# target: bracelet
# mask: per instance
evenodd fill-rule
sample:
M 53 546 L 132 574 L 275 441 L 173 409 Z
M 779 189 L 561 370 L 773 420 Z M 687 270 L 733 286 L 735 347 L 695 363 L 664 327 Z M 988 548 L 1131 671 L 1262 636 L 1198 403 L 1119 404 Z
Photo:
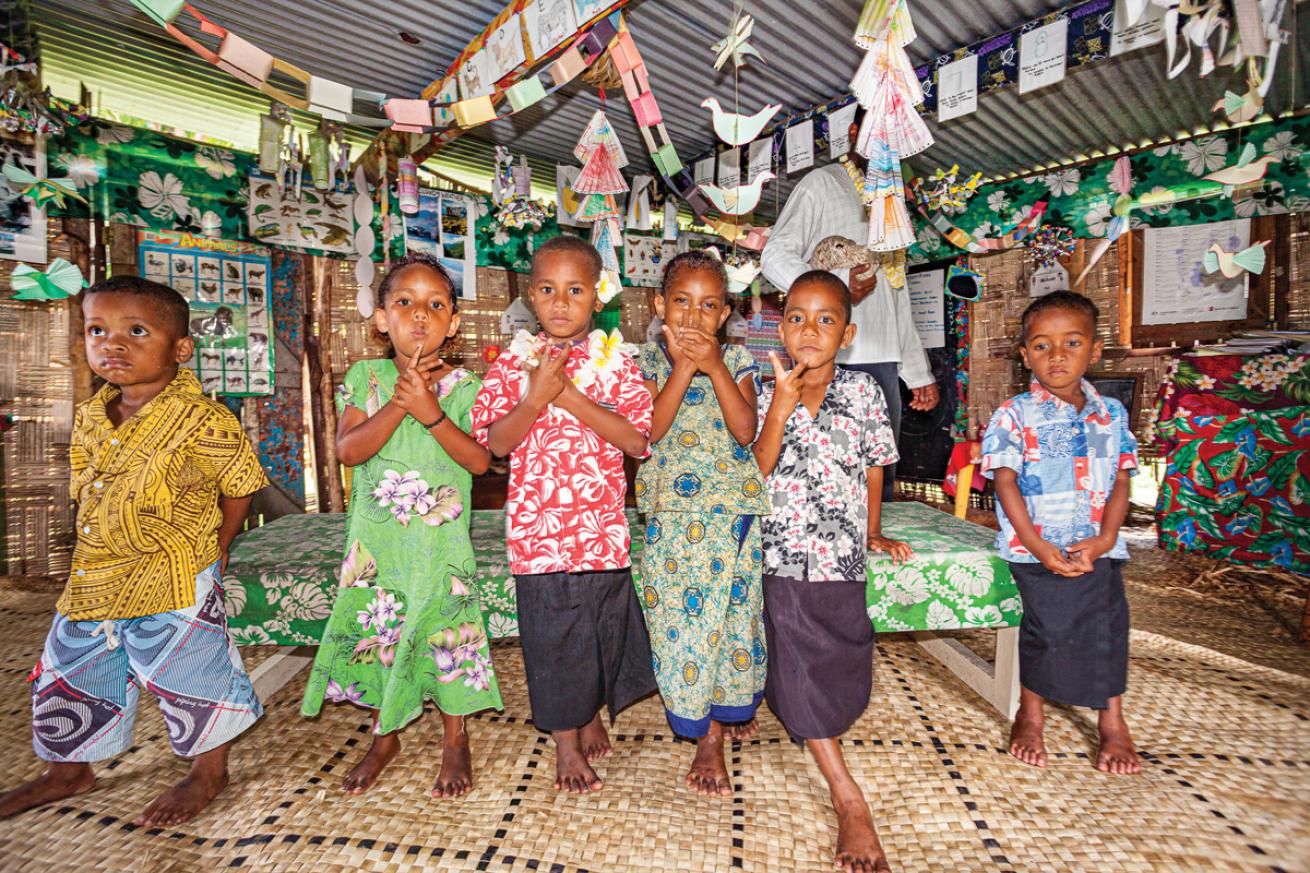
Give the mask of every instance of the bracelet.
M 443 410 L 439 416 L 433 421 L 431 423 L 423 424 L 424 428 L 429 430 L 439 425 L 448 417 L 444 410 Z

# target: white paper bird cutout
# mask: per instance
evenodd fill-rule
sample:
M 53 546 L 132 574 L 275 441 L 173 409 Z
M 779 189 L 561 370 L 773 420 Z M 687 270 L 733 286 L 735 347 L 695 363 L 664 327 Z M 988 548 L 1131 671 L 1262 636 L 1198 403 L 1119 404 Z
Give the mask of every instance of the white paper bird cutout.
M 748 116 L 724 111 L 716 97 L 707 97 L 700 106 L 711 110 L 714 129 L 717 137 L 728 145 L 739 146 L 756 140 L 769 121 L 781 108 L 781 104 L 768 104 L 753 116 Z
M 745 56 L 753 55 L 762 59 L 762 55 L 748 42 L 754 23 L 753 18 L 748 14 L 742 16 L 735 21 L 732 33 L 711 47 L 711 50 L 718 53 L 714 66 L 715 70 L 721 69 L 730 56 L 736 68 L 743 65 Z
M 1272 163 L 1279 162 L 1279 158 L 1267 155 L 1257 159 L 1255 145 L 1248 143 L 1234 165 L 1220 169 L 1204 176 L 1206 180 L 1221 183 L 1224 187 L 1223 192 L 1225 196 L 1231 196 L 1236 189 L 1250 187 L 1263 179 Z
M 1202 265 L 1207 275 L 1219 271 L 1227 278 L 1235 278 L 1243 272 L 1247 272 L 1258 275 L 1263 272 L 1266 262 L 1265 248 L 1270 244 L 1269 240 L 1258 242 L 1239 252 L 1227 252 L 1218 243 L 1214 243 L 1203 256 Z
M 777 177 L 772 171 L 763 171 L 748 185 L 726 188 L 710 184 L 703 184 L 698 187 L 722 215 L 741 215 L 749 213 L 754 210 L 762 196 L 764 183 Z

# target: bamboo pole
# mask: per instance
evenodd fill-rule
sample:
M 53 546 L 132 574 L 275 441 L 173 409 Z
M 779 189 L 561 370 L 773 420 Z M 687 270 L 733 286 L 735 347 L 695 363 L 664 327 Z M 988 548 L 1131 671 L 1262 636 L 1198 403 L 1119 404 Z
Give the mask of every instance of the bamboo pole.
M 311 270 L 304 324 L 305 353 L 309 368 L 311 412 L 320 508 L 332 512 L 345 512 L 344 495 L 335 445 L 337 423 L 329 368 L 324 368 L 325 354 L 323 339 L 331 333 L 330 301 L 331 297 L 333 262 L 324 257 L 313 257 L 309 259 Z

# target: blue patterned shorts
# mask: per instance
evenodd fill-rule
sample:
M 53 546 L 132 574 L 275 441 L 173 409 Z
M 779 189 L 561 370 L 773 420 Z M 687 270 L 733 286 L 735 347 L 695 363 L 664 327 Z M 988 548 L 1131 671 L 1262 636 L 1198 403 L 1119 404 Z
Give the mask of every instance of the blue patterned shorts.
M 154 694 L 165 717 L 173 750 L 179 756 L 194 756 L 215 749 L 243 732 L 261 716 L 263 711 L 233 643 L 229 640 L 217 563 L 197 574 L 195 605 L 185 609 L 129 619 L 98 621 L 73 621 L 60 614 L 55 617 L 32 683 L 34 750 L 42 760 L 58 762 L 89 762 L 115 757 L 131 746 L 140 686 Z

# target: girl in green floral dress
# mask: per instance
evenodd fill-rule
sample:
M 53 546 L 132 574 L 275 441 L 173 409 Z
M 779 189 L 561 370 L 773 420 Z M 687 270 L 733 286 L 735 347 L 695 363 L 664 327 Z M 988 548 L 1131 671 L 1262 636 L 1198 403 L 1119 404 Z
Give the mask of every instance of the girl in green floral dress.
M 723 751 L 725 730 L 741 738 L 753 732 L 754 713 L 764 693 L 766 653 L 762 622 L 760 515 L 770 509 L 750 446 L 755 436 L 758 368 L 748 350 L 738 345 L 721 346 L 715 336 L 730 314 L 724 264 L 706 253 L 691 252 L 679 255 L 668 264 L 654 308 L 664 324 L 662 341 L 643 345 L 637 359 L 654 398 L 651 457 L 642 465 L 636 484 L 638 506 L 647 516 L 641 592 L 657 680 L 671 727 L 677 734 L 697 740 L 697 752 L 685 781 L 702 796 L 732 794 Z
M 342 781 L 347 793 L 364 793 L 400 750 L 399 730 L 422 714 L 425 701 L 433 701 L 442 713 L 445 731 L 441 771 L 432 792 L 437 797 L 457 797 L 472 788 L 471 760 L 463 716 L 502 705 L 477 597 L 469 591 L 477 573 L 469 531 L 471 475 L 488 469 L 489 453 L 469 435 L 469 414 L 481 380 L 465 370 L 452 368 L 439 358 L 440 347 L 460 326 L 452 282 L 438 260 L 414 253 L 395 263 L 381 284 L 374 325 L 392 343 L 395 358 L 359 361 L 351 367 L 340 390 L 337 450 L 341 462 L 354 468 L 339 591 L 308 681 L 301 712 L 309 717 L 319 713 L 323 700 L 349 702 L 375 710 L 375 732 L 370 750 Z

